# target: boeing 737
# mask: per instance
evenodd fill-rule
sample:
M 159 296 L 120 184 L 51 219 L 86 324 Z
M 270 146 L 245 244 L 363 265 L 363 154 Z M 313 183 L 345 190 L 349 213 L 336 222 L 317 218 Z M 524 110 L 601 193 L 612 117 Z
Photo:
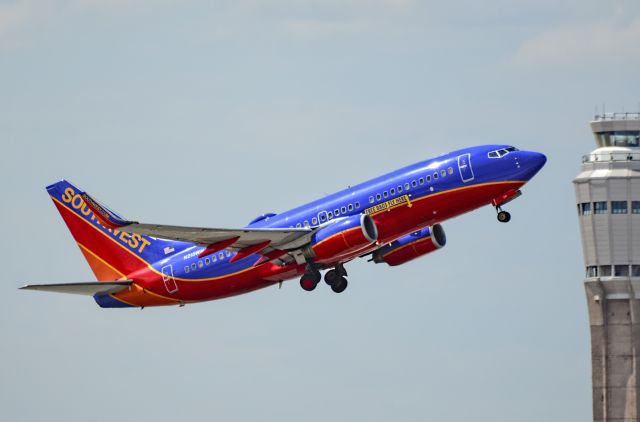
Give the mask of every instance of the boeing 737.
M 347 287 L 347 263 L 359 257 L 395 267 L 444 247 L 447 239 L 440 223 L 488 204 L 496 208 L 498 222 L 508 222 L 512 216 L 501 207 L 521 195 L 521 188 L 545 165 L 546 157 L 542 153 L 520 150 L 510 145 L 486 145 L 460 150 L 422 161 L 279 214 L 262 214 L 241 229 L 189 227 L 141 223 L 125 219 L 94 199 L 81 189 L 64 180 L 46 187 L 48 192 L 98 281 L 79 283 L 25 285 L 22 289 L 91 295 L 101 308 L 114 308 L 180 305 L 223 298 L 249 292 L 299 277 L 301 288 L 312 292 L 320 282 L 324 271 L 324 280 L 335 293 L 342 293 Z

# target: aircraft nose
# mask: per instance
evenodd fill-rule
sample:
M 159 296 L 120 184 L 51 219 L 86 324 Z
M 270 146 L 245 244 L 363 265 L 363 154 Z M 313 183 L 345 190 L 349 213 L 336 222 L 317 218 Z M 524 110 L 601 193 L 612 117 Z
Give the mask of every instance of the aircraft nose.
M 538 152 L 530 151 L 523 151 L 520 158 L 520 167 L 524 170 L 525 176 L 527 180 L 531 179 L 534 175 L 538 173 L 541 168 L 546 164 L 547 158 L 544 154 Z

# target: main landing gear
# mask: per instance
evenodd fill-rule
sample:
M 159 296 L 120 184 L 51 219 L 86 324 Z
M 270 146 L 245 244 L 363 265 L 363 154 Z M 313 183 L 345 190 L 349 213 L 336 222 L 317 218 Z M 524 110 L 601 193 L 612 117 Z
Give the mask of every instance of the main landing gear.
M 346 277 L 347 273 L 342 264 L 338 264 L 335 268 L 327 272 L 324 277 L 325 282 L 328 284 L 335 293 L 342 293 L 347 288 L 348 284 Z M 303 290 L 308 291 L 314 290 L 317 286 L 322 278 L 320 272 L 313 266 L 309 265 L 305 273 L 300 280 L 300 284 Z
M 501 207 L 497 206 L 496 208 L 498 221 L 502 223 L 506 223 L 510 221 L 511 219 L 511 215 L 508 211 L 503 211 Z

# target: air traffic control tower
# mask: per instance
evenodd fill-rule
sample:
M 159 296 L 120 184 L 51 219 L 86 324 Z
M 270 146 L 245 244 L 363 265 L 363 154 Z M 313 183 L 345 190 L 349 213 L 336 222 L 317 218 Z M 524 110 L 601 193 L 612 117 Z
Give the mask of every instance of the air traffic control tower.
M 590 125 L 598 148 L 583 157 L 581 171 L 574 181 L 585 267 L 585 287 L 590 325 L 592 368 L 593 422 L 621 422 L 640 421 L 640 315 L 640 113 L 609 113 L 596 116 Z

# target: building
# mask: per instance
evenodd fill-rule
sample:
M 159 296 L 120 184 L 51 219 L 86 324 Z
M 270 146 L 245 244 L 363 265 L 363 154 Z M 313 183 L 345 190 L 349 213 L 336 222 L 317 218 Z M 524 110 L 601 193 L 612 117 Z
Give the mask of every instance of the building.
M 585 286 L 590 326 L 592 366 L 593 420 L 599 422 L 640 421 L 640 377 L 637 373 L 640 365 L 640 113 L 613 113 L 596 116 L 590 125 L 598 148 L 583 157 L 581 171 L 574 181 L 585 267 Z

